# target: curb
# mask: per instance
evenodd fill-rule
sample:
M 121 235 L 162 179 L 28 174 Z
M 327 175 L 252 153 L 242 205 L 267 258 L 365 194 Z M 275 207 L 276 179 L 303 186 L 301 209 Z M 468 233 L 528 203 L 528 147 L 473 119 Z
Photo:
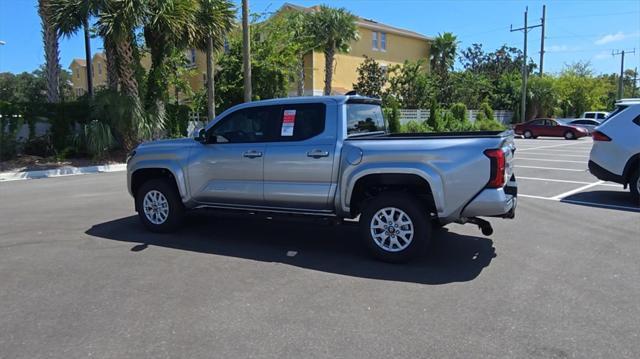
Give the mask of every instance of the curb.
M 0 172 L 0 182 L 33 179 L 68 176 L 109 172 L 115 172 L 126 171 L 126 164 L 122 163 L 120 164 L 114 164 L 80 167 L 65 166 L 55 169 L 18 172 Z

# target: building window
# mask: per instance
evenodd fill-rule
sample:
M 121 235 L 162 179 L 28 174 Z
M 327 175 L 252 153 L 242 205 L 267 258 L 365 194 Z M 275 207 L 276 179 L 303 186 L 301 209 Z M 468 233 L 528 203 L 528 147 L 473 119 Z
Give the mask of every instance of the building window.
M 189 51 L 187 60 L 188 60 L 190 66 L 192 66 L 196 64 L 196 50 L 195 48 L 191 48 Z
M 78 71 L 77 73 L 77 77 L 79 80 L 80 76 L 80 71 Z
M 372 49 L 374 50 L 378 50 L 378 32 L 372 32 Z
M 384 32 L 372 32 L 372 49 L 376 51 L 386 51 L 387 39 L 386 33 Z
M 227 54 L 230 52 L 230 46 L 228 41 L 225 37 L 223 45 L 224 53 Z
M 101 75 L 102 73 L 102 67 L 101 65 L 103 64 L 99 63 L 98 64 L 98 74 Z

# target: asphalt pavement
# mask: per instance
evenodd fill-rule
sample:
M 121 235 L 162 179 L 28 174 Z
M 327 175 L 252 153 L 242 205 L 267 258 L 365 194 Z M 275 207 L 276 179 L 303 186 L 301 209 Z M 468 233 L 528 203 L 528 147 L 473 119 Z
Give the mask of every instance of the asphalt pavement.
M 334 226 L 320 222 L 288 222 L 255 218 L 219 216 L 206 212 L 193 213 L 182 231 L 167 236 L 145 232 L 134 213 L 123 172 L 0 183 L 0 358 L 525 358 L 638 358 L 640 352 L 640 206 L 630 202 L 621 186 L 598 181 L 585 171 L 590 140 L 517 140 L 516 171 L 521 195 L 515 220 L 491 219 L 496 233 L 486 238 L 472 225 L 449 225 L 439 233 L 439 239 L 425 256 L 407 265 L 391 265 L 371 260 L 362 248 L 354 225 Z

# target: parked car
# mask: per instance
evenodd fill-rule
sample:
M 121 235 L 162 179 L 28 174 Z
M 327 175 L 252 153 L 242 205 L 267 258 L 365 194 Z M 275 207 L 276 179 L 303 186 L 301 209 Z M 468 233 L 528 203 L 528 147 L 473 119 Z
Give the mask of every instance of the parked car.
M 627 99 L 617 102 L 615 111 L 593 133 L 593 144 L 588 165 L 590 172 L 599 179 L 619 183 L 629 187 L 632 197 L 640 204 L 640 99 Z
M 517 202 L 517 187 L 512 164 L 514 149 L 513 133 L 496 131 L 459 133 L 387 134 L 379 100 L 358 96 L 328 96 L 324 97 L 304 97 L 258 101 L 235 106 L 218 116 L 195 138 L 153 141 L 139 145 L 127 159 L 128 190 L 135 199 L 135 207 L 143 224 L 153 232 L 169 232 L 178 229 L 185 211 L 204 207 L 222 209 L 334 218 L 339 220 L 358 217 L 363 239 L 375 257 L 391 262 L 406 261 L 417 253 L 432 238 L 431 227 L 453 222 L 477 224 L 486 235 L 493 233 L 490 223 L 480 217 L 513 218 Z
M 515 126 L 515 133 L 529 139 L 541 136 L 554 137 L 563 137 L 568 140 L 576 139 L 582 137 L 588 136 L 589 132 L 584 128 L 573 125 L 565 125 L 554 119 L 546 119 L 544 118 L 540 119 L 535 119 Z
M 586 129 L 590 135 L 593 131 L 594 131 L 596 127 L 600 125 L 601 122 L 600 122 L 596 120 L 584 118 L 577 118 L 579 119 L 574 119 L 558 120 L 558 122 L 562 122 L 563 124 L 568 125 L 574 126 Z
M 609 112 L 599 111 L 586 111 L 588 112 L 583 112 L 580 118 L 593 119 L 597 120 L 601 122 L 609 115 Z

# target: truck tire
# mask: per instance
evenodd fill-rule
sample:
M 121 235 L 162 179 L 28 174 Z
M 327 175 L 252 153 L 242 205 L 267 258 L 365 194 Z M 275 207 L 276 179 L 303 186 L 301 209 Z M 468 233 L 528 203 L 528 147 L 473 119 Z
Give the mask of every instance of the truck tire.
M 174 186 L 165 179 L 151 179 L 142 185 L 136 194 L 136 206 L 140 220 L 149 231 L 160 233 L 168 233 L 176 230 L 181 226 L 185 212 L 183 204 Z
M 629 183 L 629 187 L 632 198 L 635 204 L 640 205 L 640 168 L 638 168 L 631 177 Z
M 428 211 L 414 198 L 403 192 L 385 192 L 368 201 L 363 210 L 360 221 L 361 235 L 366 245 L 375 258 L 386 262 L 397 263 L 406 262 L 415 257 L 430 242 L 431 232 L 431 225 L 428 215 Z

